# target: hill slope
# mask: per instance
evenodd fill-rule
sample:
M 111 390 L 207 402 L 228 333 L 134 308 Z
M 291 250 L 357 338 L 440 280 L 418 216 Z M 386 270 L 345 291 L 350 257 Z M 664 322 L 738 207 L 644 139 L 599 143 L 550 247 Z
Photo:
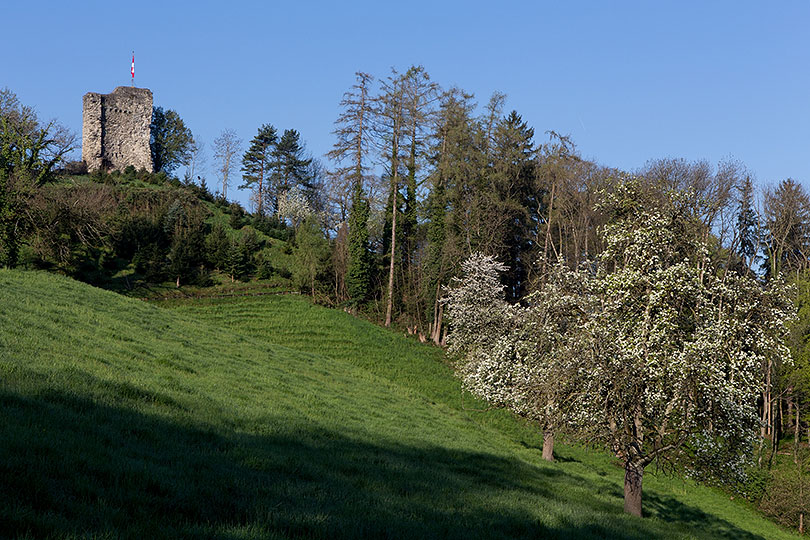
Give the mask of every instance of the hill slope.
M 530 537 L 689 538 L 787 538 L 791 537 L 743 506 L 707 489 L 651 477 L 644 497 L 650 519 L 638 520 L 621 513 L 621 473 L 603 456 L 573 448 L 562 448 L 557 464 L 540 461 L 534 433 L 502 412 L 478 413 L 462 410 L 458 385 L 441 361 L 439 352 L 340 313 L 312 306 L 303 298 L 269 297 L 204 301 L 170 311 L 52 275 L 0 270 L 0 511 L 0 537 L 41 537 L 398 538 L 526 538 Z

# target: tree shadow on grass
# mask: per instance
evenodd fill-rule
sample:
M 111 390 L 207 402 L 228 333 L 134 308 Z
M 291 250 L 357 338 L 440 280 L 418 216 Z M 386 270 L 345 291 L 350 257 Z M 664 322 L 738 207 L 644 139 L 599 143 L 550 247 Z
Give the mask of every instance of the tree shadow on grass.
M 712 537 L 745 540 L 761 539 L 763 537 L 741 530 L 727 522 L 719 520 L 714 516 L 705 512 L 699 508 L 685 504 L 673 497 L 654 493 L 644 493 L 645 515 L 653 515 L 666 522 L 683 524 L 698 530 L 707 524 L 711 524 Z
M 269 418 L 257 424 L 266 434 L 259 435 L 199 425 L 185 412 L 144 392 L 107 405 L 76 394 L 41 388 L 24 395 L 0 389 L 0 537 L 64 537 L 72 535 L 125 538 L 576 538 L 645 538 L 662 535 L 661 524 L 622 516 L 619 505 L 596 504 L 584 497 L 585 490 L 601 490 L 589 480 L 568 474 L 556 467 L 536 467 L 517 459 L 459 450 L 394 443 L 322 429 L 291 419 Z M 754 538 L 726 522 L 670 500 L 652 497 L 652 504 L 670 508 L 708 537 L 729 535 L 738 538 Z M 535 505 L 543 511 L 536 514 L 527 511 Z

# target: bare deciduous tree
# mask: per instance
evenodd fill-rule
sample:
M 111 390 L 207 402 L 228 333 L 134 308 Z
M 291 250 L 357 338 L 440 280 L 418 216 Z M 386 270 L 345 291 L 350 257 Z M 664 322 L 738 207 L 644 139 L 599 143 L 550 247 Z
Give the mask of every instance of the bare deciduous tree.
M 213 141 L 214 157 L 217 162 L 217 172 L 220 177 L 222 184 L 222 197 L 227 199 L 227 190 L 231 174 L 238 168 L 238 156 L 241 152 L 242 141 L 238 136 L 234 130 L 226 129 Z

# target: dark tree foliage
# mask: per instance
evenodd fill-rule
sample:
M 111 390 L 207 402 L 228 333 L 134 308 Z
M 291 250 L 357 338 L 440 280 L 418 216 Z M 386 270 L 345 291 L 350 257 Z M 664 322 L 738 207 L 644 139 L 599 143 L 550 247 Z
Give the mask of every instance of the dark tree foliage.
M 233 229 L 241 229 L 244 224 L 244 220 L 246 216 L 245 211 L 238 202 L 233 202 L 228 206 L 228 210 L 230 214 L 229 222 L 229 226 Z
M 174 222 L 171 242 L 168 253 L 168 272 L 175 280 L 178 287 L 183 283 L 193 283 L 202 284 L 207 274 L 203 269 L 206 257 L 205 242 L 205 225 L 200 211 L 189 214 L 183 211 Z
M 7 170 L 0 166 L 0 267 L 12 267 L 16 265 L 18 257 L 20 244 L 19 223 L 19 211 L 20 203 L 14 188 L 12 179 Z
M 265 194 L 275 162 L 275 155 L 278 139 L 276 130 L 271 124 L 265 124 L 260 127 L 256 136 L 252 139 L 249 147 L 243 156 L 242 161 L 243 183 L 238 189 L 250 188 L 255 190 L 256 196 L 257 214 L 262 217 L 265 213 L 264 202 Z
M 295 186 L 301 187 L 304 192 L 312 189 L 309 167 L 312 163 L 312 158 L 307 157 L 304 146 L 301 141 L 299 132 L 293 129 L 286 129 L 279 140 L 274 152 L 274 156 L 276 169 L 275 174 L 275 182 L 276 196 Z
M 499 218 L 498 225 L 491 233 L 496 237 L 494 254 L 510 268 L 504 275 L 507 297 L 512 302 L 516 301 L 526 293 L 531 269 L 537 258 L 536 246 L 532 241 L 536 236 L 540 221 L 541 195 L 535 182 L 534 141 L 534 132 L 515 110 L 497 124 L 492 143 L 492 176 L 493 196 Z
M 156 171 L 162 171 L 170 174 L 181 165 L 188 165 L 192 157 L 191 153 L 194 142 L 191 130 L 186 127 L 182 119 L 176 111 L 170 109 L 164 111 L 163 107 L 154 107 L 150 129 L 150 144 L 153 166 Z
M 248 257 L 245 251 L 243 243 L 235 239 L 232 239 L 229 244 L 227 263 L 227 269 L 232 281 L 236 280 L 240 280 L 245 277 L 248 271 Z
M 228 259 L 228 251 L 230 246 L 225 228 L 220 224 L 215 224 L 207 236 L 205 240 L 206 257 L 209 265 L 218 270 L 223 270 L 227 267 Z
M 744 181 L 741 187 L 738 205 L 736 225 L 736 235 L 737 239 L 736 246 L 737 253 L 741 259 L 743 267 L 748 271 L 750 271 L 756 259 L 759 246 L 759 234 L 757 217 L 754 206 L 754 191 L 751 178 L 747 176 Z
M 348 248 L 349 258 L 346 279 L 346 286 L 352 304 L 356 306 L 371 298 L 372 259 L 369 245 L 368 221 L 370 209 L 368 201 L 359 182 L 355 182 L 349 221 L 349 244 Z

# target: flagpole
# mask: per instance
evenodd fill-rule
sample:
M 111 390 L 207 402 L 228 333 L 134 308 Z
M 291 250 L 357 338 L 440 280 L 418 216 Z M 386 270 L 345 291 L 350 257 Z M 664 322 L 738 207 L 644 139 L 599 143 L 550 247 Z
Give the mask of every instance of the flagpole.
M 135 62 L 134 57 L 134 49 L 132 52 L 131 75 L 131 86 L 134 87 L 134 73 L 135 75 L 134 66 Z

